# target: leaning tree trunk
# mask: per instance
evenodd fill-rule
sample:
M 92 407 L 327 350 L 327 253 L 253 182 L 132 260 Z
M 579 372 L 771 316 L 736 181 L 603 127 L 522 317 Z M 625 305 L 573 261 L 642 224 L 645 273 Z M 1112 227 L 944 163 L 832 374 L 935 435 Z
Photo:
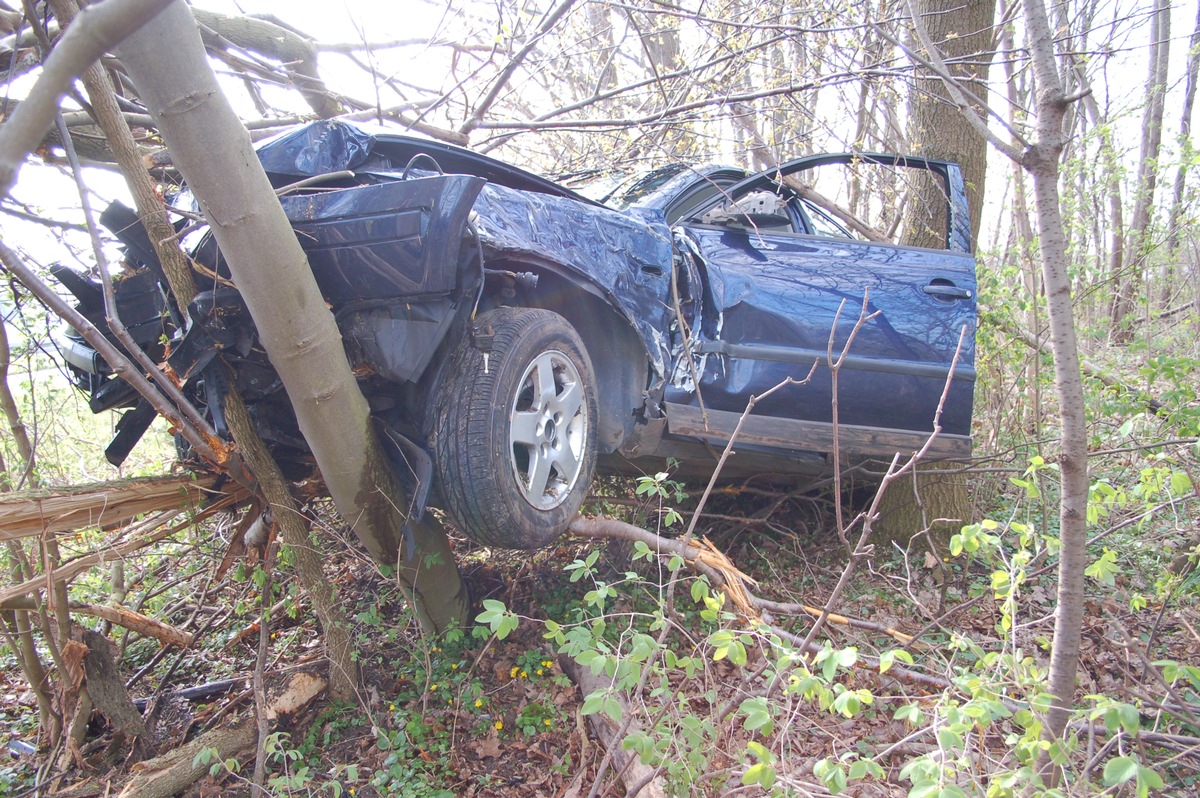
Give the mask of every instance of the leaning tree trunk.
M 259 332 L 260 339 L 289 396 L 299 424 L 337 507 L 375 560 L 395 567 L 412 595 L 415 611 L 427 627 L 440 630 L 467 619 L 467 594 L 459 576 L 444 532 L 434 524 L 423 524 L 415 530 L 415 551 L 405 551 L 402 532 L 408 505 L 392 475 L 373 430 L 368 406 L 353 377 L 333 315 L 326 307 L 298 241 L 253 150 L 249 136 L 218 87 L 189 8 L 176 1 L 120 46 L 121 59 L 156 121 L 178 167 L 200 203 Z
M 309 595 L 321 626 L 323 640 L 330 659 L 330 695 L 337 700 L 349 701 L 355 698 L 357 668 L 353 658 L 346 615 L 336 601 L 335 591 L 322 572 L 320 556 L 307 538 L 307 527 L 277 465 L 257 433 L 249 423 L 245 407 L 235 386 L 231 386 L 226 409 L 235 442 L 279 521 L 285 543 L 296 551 L 295 570 L 303 588 Z M 96 119 L 105 134 L 111 152 L 122 171 L 127 186 L 134 199 L 139 218 L 161 263 L 171 291 L 181 309 L 186 310 L 196 293 L 192 272 L 162 202 L 137 150 L 135 141 L 117 106 L 114 88 L 105 70 L 98 62 L 87 69 L 82 77 Z M 79 11 L 75 0 L 51 0 L 51 6 L 64 26 L 74 20 Z

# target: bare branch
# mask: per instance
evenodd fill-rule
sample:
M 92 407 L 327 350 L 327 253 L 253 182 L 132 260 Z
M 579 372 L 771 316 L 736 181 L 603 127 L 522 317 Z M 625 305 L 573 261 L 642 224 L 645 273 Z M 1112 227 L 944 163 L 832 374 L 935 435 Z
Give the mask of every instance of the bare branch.
M 574 4 L 576 0 L 563 0 L 560 4 L 546 15 L 536 32 L 514 56 L 495 79 L 490 90 L 479 103 L 470 117 L 459 128 L 460 133 L 469 134 L 488 111 L 517 69 L 532 51 L 537 44 L 566 14 Z
M 171 0 L 105 0 L 84 10 L 76 23 L 65 34 L 46 61 L 39 79 L 26 100 L 0 129 L 0 196 L 5 196 L 10 192 L 25 156 L 36 147 L 52 124 L 59 101 L 74 79 L 88 66 L 132 31 L 138 29 L 167 5 Z

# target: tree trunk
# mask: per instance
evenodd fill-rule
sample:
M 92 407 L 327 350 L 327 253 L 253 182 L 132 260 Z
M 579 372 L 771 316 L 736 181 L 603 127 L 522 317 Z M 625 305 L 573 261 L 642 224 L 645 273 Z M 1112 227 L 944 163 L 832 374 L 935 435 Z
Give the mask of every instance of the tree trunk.
M 1169 303 L 1176 273 L 1175 262 L 1179 252 L 1185 182 L 1189 163 L 1194 154 L 1190 133 L 1191 129 L 1191 118 L 1197 91 L 1197 80 L 1200 75 L 1200 6 L 1198 6 L 1196 23 L 1189 44 L 1185 90 L 1178 141 L 1183 156 L 1177 171 L 1174 186 L 1172 203 L 1167 228 L 1168 255 L 1161 296 L 1164 305 Z
M 226 416 L 235 439 L 240 442 L 248 464 L 257 478 L 275 519 L 280 525 L 283 541 L 293 552 L 292 561 L 302 584 L 311 599 L 323 633 L 323 640 L 330 659 L 330 696 L 336 700 L 349 701 L 354 699 L 358 681 L 358 673 L 347 618 L 337 600 L 333 584 L 324 576 L 322 564 L 323 558 L 315 541 L 310 540 L 308 526 L 288 488 L 282 473 L 254 428 L 246 408 L 239 394 L 231 391 L 226 401 Z
M 962 464 L 949 464 L 921 463 L 915 473 L 906 474 L 891 485 L 880 501 L 880 516 L 874 525 L 874 543 L 894 541 L 903 545 L 919 533 L 926 532 L 938 556 L 945 556 L 948 551 L 950 537 L 961 531 L 962 526 L 970 521 L 971 509 L 969 475 L 962 472 Z M 943 473 L 947 469 L 957 473 Z
M 1151 41 L 1147 83 L 1134 210 L 1125 244 L 1126 275 L 1119 275 L 1111 308 L 1110 340 L 1116 343 L 1130 343 L 1135 331 L 1127 318 L 1133 311 L 1144 281 L 1145 261 L 1151 247 L 1149 232 L 1159 168 L 1158 164 L 1167 80 L 1171 10 L 1169 0 L 1155 0 L 1151 21 Z
M 1057 740 L 1063 735 L 1071 713 L 1080 648 L 1086 564 L 1086 509 L 1088 493 L 1087 441 L 1083 390 L 1068 269 L 1069 259 L 1063 228 L 1058 190 L 1059 160 L 1063 147 L 1063 119 L 1067 105 L 1061 87 L 1054 52 L 1054 41 L 1041 0 L 1024 0 L 1024 8 L 1033 68 L 1038 89 L 1036 142 L 1024 154 L 1024 164 L 1032 178 L 1044 285 L 1047 297 L 1051 345 L 1054 353 L 1055 383 L 1059 398 L 1061 441 L 1060 550 L 1056 618 L 1048 679 L 1050 692 L 1054 697 L 1045 728 L 1046 739 Z M 1055 779 L 1048 755 L 1040 763 L 1043 774 Z
M 987 154 L 986 142 L 950 101 L 950 95 L 941 78 L 925 66 L 917 64 L 908 101 L 910 121 L 909 148 L 913 153 L 957 162 L 962 169 L 970 207 L 972 248 L 976 247 L 983 211 L 983 194 Z M 940 50 L 950 73 L 967 94 L 981 100 L 986 97 L 986 83 L 993 50 L 993 28 L 996 0 L 979 0 L 965 4 L 957 0 L 917 0 L 909 6 L 919 18 L 913 22 L 924 25 L 932 41 Z M 909 201 L 905 227 L 907 234 L 905 244 L 944 248 L 947 228 L 943 189 L 931 186 L 921 193 L 921 201 Z
M 976 249 L 982 215 L 983 193 L 986 174 L 987 143 L 951 101 L 948 89 L 935 72 L 920 64 L 908 100 L 910 120 L 909 147 L 915 154 L 955 161 L 962 169 L 969 200 L 972 250 Z M 891 488 L 881 499 L 879 529 L 885 537 L 904 541 L 926 528 L 937 539 L 947 539 L 969 520 L 971 505 L 967 479 L 959 474 L 938 476 L 939 470 L 960 468 L 957 464 L 921 464 L 915 486 L 911 478 Z M 923 24 L 950 71 L 968 95 L 983 99 L 991 56 L 995 0 L 963 4 L 955 0 L 917 0 L 909 5 L 917 17 L 913 24 Z M 903 244 L 945 249 L 948 223 L 944 189 L 931 177 L 914 174 L 916 190 L 906 203 Z
M 8 384 L 8 377 L 11 360 L 11 355 L 6 326 L 0 319 L 0 403 L 22 462 L 21 474 L 14 484 L 7 487 L 19 489 L 27 483 L 32 487 L 38 487 L 38 482 L 35 470 L 36 464 L 35 453 L 25 425 Z
M 299 424 L 338 508 L 376 562 L 394 566 L 410 591 L 417 614 L 428 628 L 442 630 L 467 619 L 467 596 L 442 529 L 426 523 L 415 530 L 415 551 L 402 551 L 407 504 L 390 471 L 372 427 L 367 405 L 350 369 L 335 322 L 318 289 L 303 252 L 254 153 L 246 131 L 218 87 L 188 7 L 176 1 L 121 45 L 120 56 L 173 154 L 174 161 L 198 199 L 259 332 L 260 339 L 289 396 Z

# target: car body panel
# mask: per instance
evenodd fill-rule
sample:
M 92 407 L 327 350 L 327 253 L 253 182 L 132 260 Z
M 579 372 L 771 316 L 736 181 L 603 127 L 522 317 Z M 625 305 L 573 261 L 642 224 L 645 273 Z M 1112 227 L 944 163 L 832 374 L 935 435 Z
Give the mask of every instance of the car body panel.
M 790 375 L 802 380 L 815 362 L 819 367 L 807 385 L 786 388 L 764 400 L 755 410 L 765 415 L 831 422 L 832 379 L 826 363 L 828 351 L 838 356 L 852 333 L 856 335 L 839 377 L 839 416 L 842 423 L 931 431 L 935 409 L 957 351 L 951 399 L 943 412 L 942 427 L 952 434 L 969 434 L 973 371 L 974 301 L 946 302 L 922 292 L 922 286 L 944 278 L 974 292 L 973 260 L 967 255 L 851 241 L 829 241 L 801 235 L 762 233 L 692 227 L 685 232 L 706 267 L 713 305 L 720 316 L 719 329 L 700 324 L 696 353 L 717 355 L 706 359 L 700 393 L 713 409 L 741 411 L 749 394 L 760 394 Z M 667 401 L 682 401 L 687 382 L 676 382 L 667 390 Z M 887 418 L 880 419 L 880 396 L 887 396 Z M 866 295 L 865 313 L 878 315 L 858 326 Z
M 553 309 L 580 331 L 597 375 L 600 451 L 662 457 L 679 444 L 728 440 L 751 395 L 761 395 L 788 376 L 801 380 L 818 363 L 809 384 L 784 388 L 760 402 L 741 438 L 768 462 L 813 464 L 836 443 L 848 452 L 869 456 L 913 452 L 932 431 L 943 388 L 954 367 L 940 419 L 943 433 L 933 452 L 943 457 L 969 453 L 975 322 L 974 266 L 964 228 L 965 194 L 957 167 L 943 162 L 857 154 L 800 159 L 756 176 L 725 166 L 670 168 L 626 191 L 620 208 L 610 208 L 533 174 L 451 145 L 390 134 L 373 135 L 342 122 L 324 121 L 292 131 L 260 146 L 258 152 L 341 329 L 364 392 L 392 434 L 422 448 L 421 404 L 440 384 L 446 354 L 473 332 L 468 322 L 484 309 L 512 303 Z M 746 193 L 780 187 L 782 179 L 803 167 L 871 158 L 928 169 L 942 179 L 949 205 L 946 251 L 811 235 L 798 194 L 790 198 L 797 227 L 784 232 L 702 222 L 705 211 Z M 223 431 L 218 398 L 233 379 L 245 393 L 267 440 L 304 451 L 288 405 L 234 288 L 218 288 L 202 293 L 191 309 L 192 328 L 177 331 L 172 363 Z M 93 395 L 117 392 L 99 364 L 73 345 L 69 360 Z M 833 383 L 826 352 L 838 353 L 853 332 L 855 338 L 838 376 L 839 433 L 832 433 Z M 193 256 L 218 278 L 227 274 L 210 236 L 193 245 Z M 130 239 L 126 258 L 156 274 L 153 254 Z M 104 406 L 132 404 L 128 391 Z M 855 328 L 865 298 L 869 319 Z M 76 284 L 82 303 L 93 291 Z M 159 303 L 157 315 L 175 312 Z

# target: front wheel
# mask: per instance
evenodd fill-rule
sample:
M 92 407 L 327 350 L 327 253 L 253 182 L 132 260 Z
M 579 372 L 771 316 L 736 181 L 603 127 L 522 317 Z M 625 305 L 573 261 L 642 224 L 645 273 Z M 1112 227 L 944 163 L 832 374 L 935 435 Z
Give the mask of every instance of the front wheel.
M 508 548 L 529 549 L 546 545 L 563 533 L 581 506 L 594 471 L 597 412 L 591 361 L 574 328 L 560 315 L 541 309 L 499 308 L 480 315 L 452 357 L 446 377 L 435 396 L 432 439 L 443 507 L 455 526 L 478 543 Z

